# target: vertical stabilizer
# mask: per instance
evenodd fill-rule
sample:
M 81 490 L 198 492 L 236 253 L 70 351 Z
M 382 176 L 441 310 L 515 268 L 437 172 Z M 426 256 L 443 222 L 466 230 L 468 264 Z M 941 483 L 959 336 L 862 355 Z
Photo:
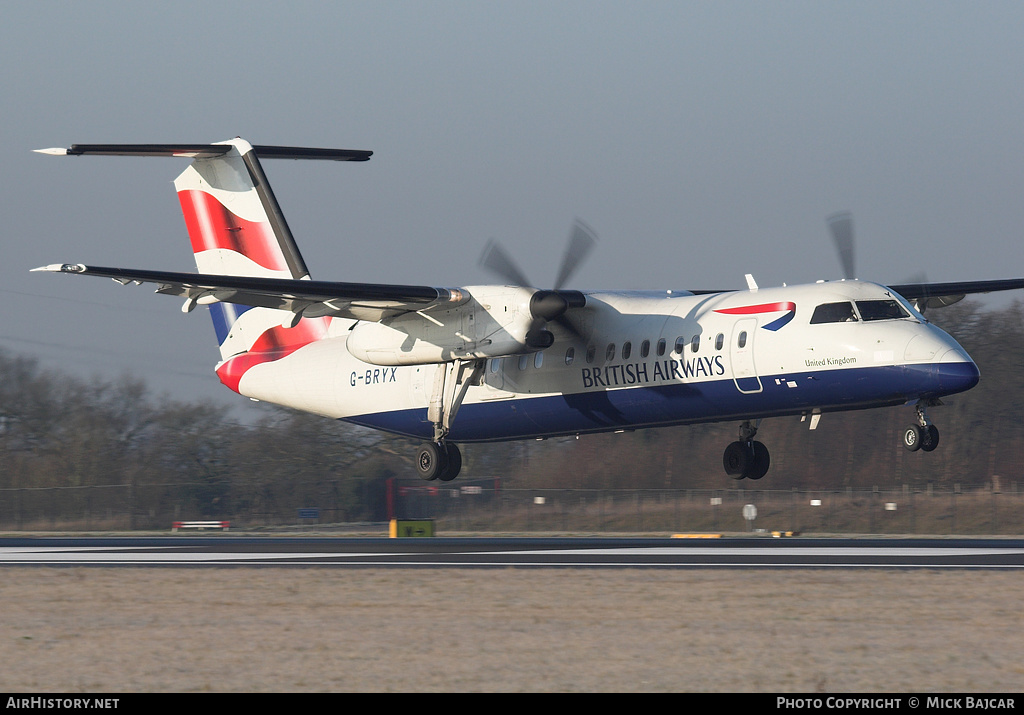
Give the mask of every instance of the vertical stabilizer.
M 198 158 L 174 181 L 199 273 L 295 279 L 309 279 L 309 273 L 252 146 L 243 140 L 236 139 L 222 143 L 232 148 L 225 154 Z M 283 327 L 291 322 L 292 314 L 268 308 L 252 308 L 224 303 L 213 303 L 209 305 L 223 361 L 248 352 L 259 353 L 259 362 L 272 360 L 326 335 L 330 318 L 302 319 L 292 327 Z M 230 376 L 244 363 L 253 361 L 254 355 L 231 367 L 223 365 L 217 369 L 221 379 L 236 390 L 238 381 Z
M 196 159 L 177 179 L 175 183 L 199 272 L 204 273 L 301 279 L 308 278 L 309 274 L 254 150 L 246 141 L 236 139 L 224 143 L 235 148 L 224 155 Z
M 174 180 L 199 273 L 207 274 L 305 280 L 310 275 L 259 161 L 259 157 L 343 161 L 367 161 L 373 152 L 355 150 L 253 145 L 239 138 L 213 144 L 75 144 L 67 149 L 43 149 L 42 153 L 73 156 L 86 155 L 187 157 L 194 161 Z M 221 303 L 214 300 L 208 303 L 220 347 L 221 361 L 216 370 L 223 383 L 237 391 L 243 372 L 258 364 L 273 361 L 326 336 L 330 317 L 300 318 L 290 311 Z

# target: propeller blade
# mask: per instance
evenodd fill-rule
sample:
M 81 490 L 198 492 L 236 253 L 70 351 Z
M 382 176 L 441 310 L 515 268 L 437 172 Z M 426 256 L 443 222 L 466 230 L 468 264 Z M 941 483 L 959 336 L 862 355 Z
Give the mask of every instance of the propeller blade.
M 556 319 L 554 322 L 558 323 L 563 329 L 577 339 L 584 340 L 585 336 L 579 326 L 575 324 L 569 315 L 565 314 Z
M 492 238 L 487 244 L 479 262 L 481 266 L 485 267 L 497 275 L 507 280 L 513 285 L 524 287 L 531 286 L 530 282 L 503 248 Z
M 530 301 L 530 312 L 536 318 L 546 321 L 550 321 L 560 317 L 564 314 L 569 307 L 569 301 L 557 291 L 540 290 L 533 294 Z
M 576 219 L 571 233 L 570 238 L 554 288 L 556 290 L 563 288 L 571 276 L 581 264 L 596 244 L 597 238 L 593 230 L 580 220 Z
M 576 337 L 582 338 L 580 329 L 567 314 L 570 309 L 584 308 L 587 303 L 585 295 L 577 290 L 566 290 L 562 288 L 593 248 L 596 242 L 596 235 L 586 224 L 577 219 L 574 224 L 555 287 L 550 290 L 537 290 L 532 295 L 529 307 L 533 319 L 526 333 L 525 344 L 535 350 L 543 350 L 553 344 L 554 336 L 548 328 L 548 323 L 556 323 Z M 510 256 L 495 240 L 491 239 L 487 244 L 479 261 L 480 265 L 515 285 L 522 287 L 532 287 L 529 281 Z
M 543 350 L 551 346 L 554 341 L 554 335 L 547 329 L 545 320 L 539 319 L 535 319 L 526 334 L 526 345 L 536 350 Z
M 842 265 L 845 279 L 855 279 L 854 258 L 854 243 L 852 215 L 848 212 L 842 212 L 831 215 L 826 219 L 832 234 Z

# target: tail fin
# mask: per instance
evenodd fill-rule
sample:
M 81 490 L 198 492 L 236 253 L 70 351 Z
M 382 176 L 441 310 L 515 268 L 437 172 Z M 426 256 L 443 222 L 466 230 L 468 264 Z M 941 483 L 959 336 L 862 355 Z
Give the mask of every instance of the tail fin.
M 252 145 L 239 138 L 208 145 L 159 144 L 139 145 L 74 145 L 68 150 L 41 150 L 46 153 L 192 157 L 194 161 L 174 180 L 199 273 L 309 280 L 308 271 L 257 157 L 367 161 L 373 152 L 344 150 Z M 269 308 L 255 308 L 215 302 L 208 305 L 217 335 L 222 361 L 217 370 L 222 381 L 236 391 L 242 374 L 254 364 L 275 360 L 325 336 L 331 318 L 303 318 L 295 323 L 293 313 Z
M 233 148 L 223 155 L 196 158 L 174 182 L 192 246 L 197 268 L 200 273 L 294 279 L 309 279 L 309 273 L 263 171 L 256 153 L 245 140 L 235 139 L 223 143 Z M 303 319 L 291 328 L 281 325 L 293 316 L 268 308 L 253 308 L 223 303 L 213 303 L 209 305 L 223 361 L 250 351 L 261 354 L 261 362 L 281 356 L 326 335 L 329 318 Z
M 199 270 L 203 273 L 299 279 L 309 278 L 308 271 L 254 151 L 246 141 L 236 139 L 223 143 L 234 148 L 223 155 L 198 158 L 174 181 Z

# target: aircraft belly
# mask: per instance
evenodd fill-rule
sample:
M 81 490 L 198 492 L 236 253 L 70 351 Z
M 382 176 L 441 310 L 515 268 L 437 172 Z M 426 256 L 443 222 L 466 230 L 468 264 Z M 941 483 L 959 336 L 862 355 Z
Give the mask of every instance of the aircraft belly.
M 933 371 L 926 366 L 894 366 L 841 369 L 762 376 L 763 391 L 747 394 L 738 391 L 732 378 L 574 393 L 523 397 L 500 401 L 466 402 L 460 409 L 448 438 L 455 442 L 485 442 L 731 420 L 796 415 L 815 408 L 827 411 L 855 410 L 887 404 L 897 405 L 918 397 L 932 396 L 934 389 Z M 367 414 L 349 418 L 356 423 L 414 437 L 429 439 L 431 430 L 425 408 Z

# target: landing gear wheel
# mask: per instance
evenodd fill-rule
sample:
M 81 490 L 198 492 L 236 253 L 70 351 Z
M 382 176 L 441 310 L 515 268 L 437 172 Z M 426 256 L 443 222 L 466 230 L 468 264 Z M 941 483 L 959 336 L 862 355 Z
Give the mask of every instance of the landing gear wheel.
M 910 451 L 922 450 L 928 452 L 935 450 L 939 443 L 939 431 L 929 420 L 926 413 L 928 407 L 943 404 L 938 399 L 927 402 L 920 402 L 916 404 L 917 423 L 909 426 L 904 430 L 903 441 L 905 448 Z
M 922 428 L 918 425 L 910 425 L 904 430 L 903 437 L 903 445 L 907 450 L 912 452 L 920 449 L 922 440 Z
M 726 449 L 723 456 L 723 465 L 727 474 L 734 479 L 739 480 L 745 478 L 747 472 L 754 458 L 752 450 L 748 448 L 746 443 L 736 441 L 729 444 Z
M 416 460 L 417 471 L 420 478 L 429 481 L 437 479 L 447 472 L 448 456 L 444 443 L 425 443 L 418 449 Z
M 444 443 L 447 461 L 446 470 L 436 478 L 442 481 L 448 482 L 456 478 L 461 470 L 462 462 L 462 457 L 459 448 L 454 443 Z
M 763 443 L 756 441 L 745 442 L 737 441 L 728 445 L 723 456 L 723 465 L 727 474 L 737 480 L 745 479 L 759 480 L 767 474 L 770 464 L 770 455 L 768 449 Z
M 909 451 L 913 452 L 921 449 L 924 440 L 923 429 L 920 425 L 910 425 L 904 430 L 903 437 L 903 446 Z
M 766 475 L 770 465 L 770 455 L 766 446 L 762 442 L 754 441 L 752 444 L 752 462 L 749 467 L 749 471 L 744 475 L 751 480 L 758 480 Z

